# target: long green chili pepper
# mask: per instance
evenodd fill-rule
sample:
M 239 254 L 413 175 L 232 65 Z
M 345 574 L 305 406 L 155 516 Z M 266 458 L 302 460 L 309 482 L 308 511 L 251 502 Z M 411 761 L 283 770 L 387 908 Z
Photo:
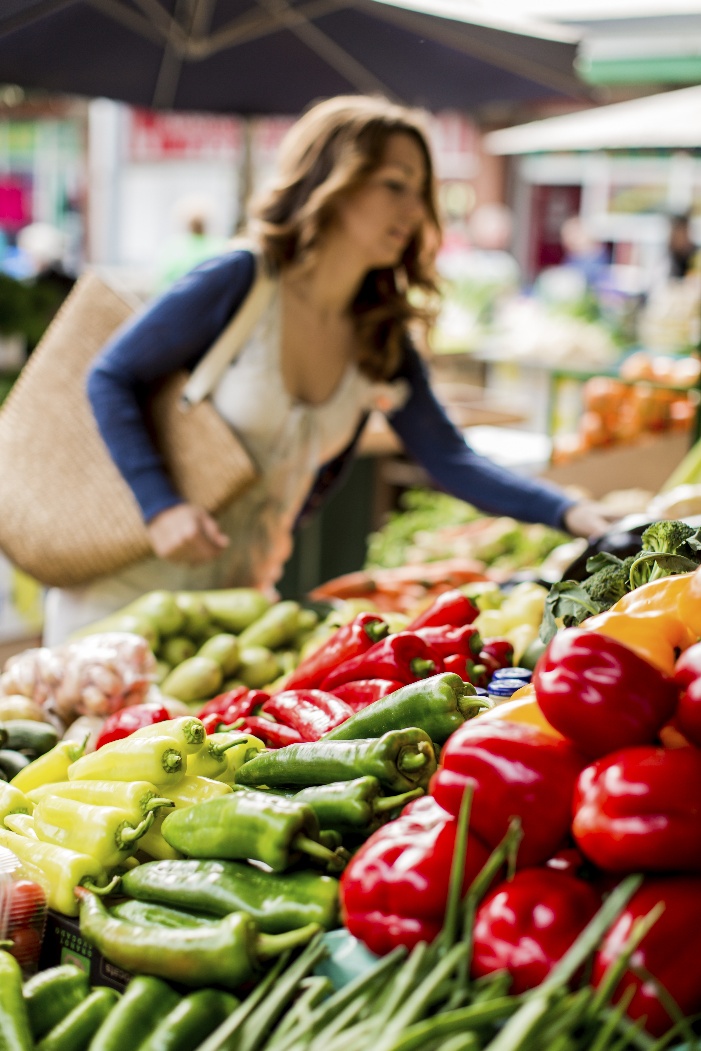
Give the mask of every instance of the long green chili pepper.
M 328 930 L 338 926 L 339 899 L 337 879 L 319 872 L 303 869 L 285 873 L 272 873 L 241 861 L 184 859 L 169 861 L 145 862 L 123 875 L 121 887 L 124 893 L 140 901 L 211 914 L 220 917 L 236 911 L 248 912 L 263 933 L 278 934 L 315 922 Z
M 264 792 L 238 791 L 169 813 L 162 825 L 162 835 L 173 848 L 190 857 L 214 859 L 249 859 L 261 861 L 277 872 L 285 870 L 303 854 L 336 868 L 344 867 L 337 856 L 319 842 L 319 825 L 313 810 L 303 803 Z
M 177 982 L 192 987 L 216 985 L 233 991 L 255 974 L 262 961 L 309 942 L 321 929 L 315 924 L 310 924 L 297 930 L 279 935 L 260 934 L 251 918 L 243 913 L 233 913 L 223 918 L 218 924 L 186 929 L 136 926 L 110 916 L 100 899 L 87 889 L 78 887 L 75 892 L 80 902 L 80 933 L 111 962 L 125 970 Z
M 311 806 L 316 814 L 321 828 L 336 830 L 340 832 L 355 831 L 372 831 L 409 801 L 423 794 L 423 789 L 418 787 L 406 792 L 390 796 L 382 796 L 382 785 L 376 777 L 369 775 L 351 780 L 307 787 L 292 797 Z
M 381 736 L 388 731 L 400 729 L 407 726 L 417 726 L 424 730 L 434 742 L 443 743 L 451 733 L 486 706 L 472 685 L 463 681 L 456 673 L 441 673 L 409 684 L 361 709 L 350 718 L 324 735 L 323 740 L 350 740 Z
M 282 787 L 290 785 L 311 786 L 351 780 L 368 775 L 376 777 L 384 787 L 395 792 L 409 791 L 417 787 L 425 788 L 437 767 L 434 747 L 428 734 L 417 726 L 399 730 L 392 730 L 377 738 L 343 741 L 323 740 L 290 745 L 270 752 L 261 752 L 241 767 L 236 776 L 237 784 L 253 786 Z

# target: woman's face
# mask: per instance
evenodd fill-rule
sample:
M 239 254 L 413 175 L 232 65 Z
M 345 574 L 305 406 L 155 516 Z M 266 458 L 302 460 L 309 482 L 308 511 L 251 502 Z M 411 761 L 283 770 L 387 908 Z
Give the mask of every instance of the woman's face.
M 337 247 L 358 256 L 367 270 L 397 266 L 405 250 L 426 217 L 425 190 L 427 172 L 423 152 L 411 135 L 396 132 L 388 139 L 380 165 L 369 177 L 367 182 L 339 207 L 334 232 L 341 243 Z

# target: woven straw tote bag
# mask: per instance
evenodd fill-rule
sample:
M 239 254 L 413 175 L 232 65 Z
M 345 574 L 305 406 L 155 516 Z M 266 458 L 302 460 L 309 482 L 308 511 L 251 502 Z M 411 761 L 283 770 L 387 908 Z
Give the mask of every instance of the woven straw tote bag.
M 136 500 L 112 460 L 100 435 L 85 390 L 85 378 L 91 361 L 113 333 L 136 312 L 137 303 L 90 270 L 79 278 L 21 373 L 0 410 L 0 548 L 11 561 L 45 586 L 75 586 L 114 572 L 153 553 Z M 258 471 L 238 438 L 205 397 L 246 340 L 272 295 L 273 281 L 259 264 L 253 286 L 234 318 L 192 374 L 177 372 L 155 392 L 148 410 L 149 425 L 173 483 L 184 499 L 216 514 L 251 485 Z

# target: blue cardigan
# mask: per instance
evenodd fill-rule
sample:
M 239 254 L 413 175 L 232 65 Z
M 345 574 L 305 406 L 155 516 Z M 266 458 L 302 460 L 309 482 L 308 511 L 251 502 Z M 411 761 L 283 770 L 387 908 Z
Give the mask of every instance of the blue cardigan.
M 246 296 L 254 276 L 255 259 L 249 251 L 237 250 L 206 262 L 195 268 L 115 335 L 94 362 L 87 379 L 88 394 L 100 431 L 116 464 L 130 486 L 147 522 L 165 509 L 181 502 L 147 433 L 142 410 L 143 399 L 152 383 L 183 367 L 191 370 L 212 344 Z M 561 529 L 564 512 L 575 502 L 553 486 L 514 474 L 473 451 L 447 417 L 430 388 L 425 366 L 416 350 L 407 339 L 403 360 L 397 375 L 408 380 L 411 394 L 403 407 L 388 416 L 389 423 L 401 439 L 408 454 L 424 468 L 439 487 L 490 514 L 507 515 L 526 522 L 541 522 Z M 366 419 L 362 420 L 355 437 L 343 454 L 321 468 L 302 515 L 317 509 L 348 464 Z

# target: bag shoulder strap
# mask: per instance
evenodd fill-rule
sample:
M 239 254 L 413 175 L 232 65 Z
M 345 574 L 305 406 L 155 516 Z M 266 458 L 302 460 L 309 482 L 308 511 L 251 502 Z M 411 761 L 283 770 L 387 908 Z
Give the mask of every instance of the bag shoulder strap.
M 181 400 L 186 408 L 196 405 L 209 395 L 226 369 L 236 358 L 271 300 L 277 284 L 276 279 L 269 273 L 258 247 L 252 242 L 237 240 L 233 246 L 245 248 L 253 253 L 255 258 L 255 276 L 247 295 L 228 324 L 192 372 L 182 391 Z

